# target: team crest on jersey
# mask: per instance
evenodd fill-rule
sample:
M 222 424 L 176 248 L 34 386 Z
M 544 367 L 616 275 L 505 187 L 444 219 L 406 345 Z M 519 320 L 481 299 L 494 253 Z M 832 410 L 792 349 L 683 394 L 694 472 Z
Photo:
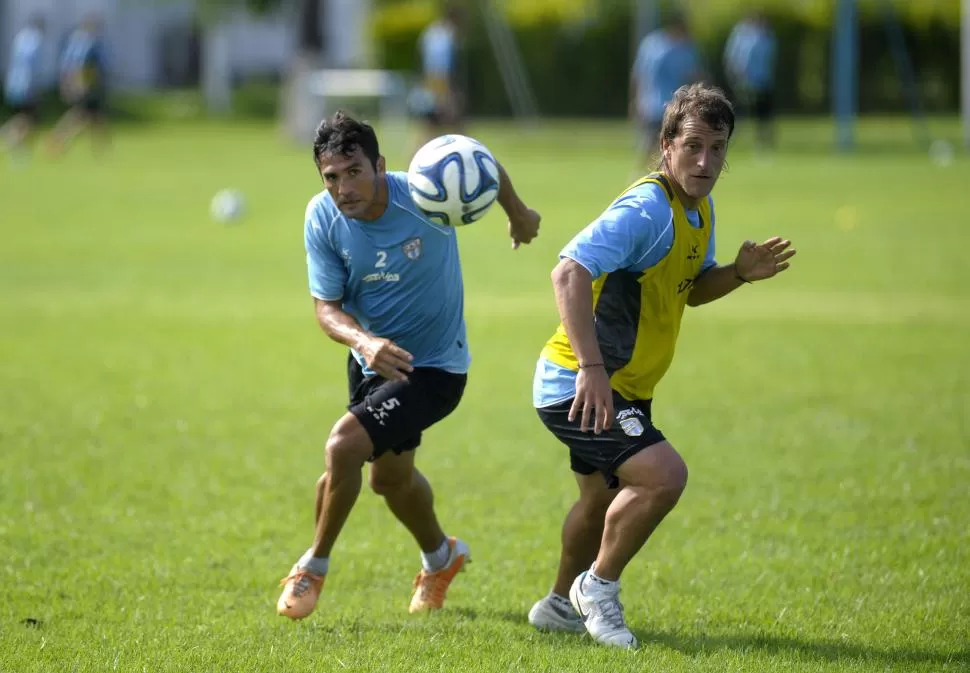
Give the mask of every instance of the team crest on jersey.
M 638 418 L 634 417 L 621 419 L 620 424 L 621 428 L 626 435 L 633 437 L 637 437 L 642 435 L 644 431 L 644 427 Z
M 422 243 L 421 238 L 416 238 L 406 242 L 402 245 L 402 249 L 407 258 L 412 261 L 415 261 L 419 259 L 422 251 L 421 247 Z

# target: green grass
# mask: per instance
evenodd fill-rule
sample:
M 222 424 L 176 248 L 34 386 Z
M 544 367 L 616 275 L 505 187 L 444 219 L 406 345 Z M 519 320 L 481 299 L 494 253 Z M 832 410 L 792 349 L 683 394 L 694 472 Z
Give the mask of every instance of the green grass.
M 744 237 L 790 236 L 800 252 L 788 274 L 687 314 L 675 364 L 658 391 L 656 421 L 691 466 L 690 484 L 680 504 L 624 575 L 623 596 L 631 626 L 644 643 L 637 653 L 606 651 L 585 638 L 537 635 L 524 620 L 529 607 L 552 584 L 562 515 L 576 493 L 563 448 L 543 429 L 530 406 L 531 374 L 538 351 L 557 323 L 548 275 L 560 247 L 626 184 L 631 175 L 630 139 L 622 126 L 557 122 L 528 133 L 492 124 L 473 128 L 507 166 L 523 196 L 544 214 L 541 238 L 527 249 L 510 251 L 498 212 L 461 232 L 473 366 L 465 400 L 456 413 L 428 432 L 418 461 L 433 483 L 444 528 L 470 541 L 476 560 L 453 586 L 445 612 L 415 619 L 405 613 L 418 550 L 375 495 L 364 493 L 344 531 L 318 613 L 298 624 L 274 616 L 278 580 L 310 540 L 313 485 L 323 467 L 322 444 L 344 404 L 343 352 L 316 328 L 306 290 L 301 231 L 305 202 L 319 188 L 306 148 L 285 147 L 269 125 L 191 123 L 122 129 L 104 161 L 94 160 L 83 144 L 59 162 L 39 157 L 24 170 L 0 166 L 0 672 L 45 671 L 954 671 L 970 669 L 970 339 L 970 278 L 967 267 L 970 159 L 942 168 L 908 148 L 908 125 L 882 119 L 860 129 L 865 152 L 834 157 L 827 124 L 789 123 L 782 138 L 793 150 L 759 161 L 741 140 L 717 189 L 719 258 L 728 261 Z M 217 189 L 231 184 L 249 196 L 249 216 L 236 227 L 208 220 L 208 200 Z M 404 166 L 403 145 L 388 147 L 392 166 Z M 938 119 L 939 132 L 955 138 L 956 126 Z

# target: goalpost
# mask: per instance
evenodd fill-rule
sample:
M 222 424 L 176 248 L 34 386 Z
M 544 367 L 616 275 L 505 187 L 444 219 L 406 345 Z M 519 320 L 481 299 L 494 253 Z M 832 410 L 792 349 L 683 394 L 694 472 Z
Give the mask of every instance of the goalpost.
M 836 0 L 832 46 L 832 109 L 835 122 L 835 134 L 836 146 L 839 151 L 851 151 L 855 144 L 855 122 L 858 114 L 859 82 L 860 71 L 858 11 L 857 0 Z M 900 80 L 904 96 L 910 109 L 915 141 L 925 149 L 929 147 L 931 154 L 942 154 L 937 158 L 946 162 L 951 146 L 944 140 L 934 139 L 928 123 L 924 102 L 919 87 L 916 68 L 906 44 L 902 25 L 891 0 L 880 0 L 879 6 L 897 76 Z M 963 14 L 961 34 L 962 56 L 962 105 L 965 143 L 970 149 L 970 0 L 962 0 Z
M 643 38 L 652 31 L 660 26 L 660 22 L 659 18 L 660 10 L 658 0 L 632 0 L 632 13 L 634 20 L 631 24 L 632 33 L 631 46 L 632 51 L 631 58 L 631 62 L 635 57 L 640 44 Z
M 481 0 L 478 4 L 483 17 L 487 35 L 498 66 L 500 75 L 515 117 L 525 121 L 535 121 L 539 114 L 537 101 L 527 73 L 513 32 L 501 8 L 495 6 L 494 0 Z
M 832 103 L 836 129 L 836 145 L 839 151 L 852 151 L 854 144 L 854 127 L 858 106 L 858 22 L 856 0 L 837 0 L 834 20 L 831 63 L 832 73 Z

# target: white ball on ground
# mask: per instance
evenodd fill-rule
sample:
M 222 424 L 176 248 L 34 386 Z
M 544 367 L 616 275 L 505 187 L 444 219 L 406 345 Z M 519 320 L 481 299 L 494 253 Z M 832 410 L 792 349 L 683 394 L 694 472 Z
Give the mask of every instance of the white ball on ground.
M 955 152 L 952 144 L 946 140 L 938 139 L 932 142 L 930 146 L 930 156 L 933 163 L 938 166 L 943 167 L 947 167 L 953 163 L 955 156 Z
M 236 221 L 243 216 L 245 209 L 245 201 L 241 191 L 234 189 L 223 189 L 216 193 L 211 202 L 210 207 L 210 215 L 217 221 L 223 223 L 228 223 Z

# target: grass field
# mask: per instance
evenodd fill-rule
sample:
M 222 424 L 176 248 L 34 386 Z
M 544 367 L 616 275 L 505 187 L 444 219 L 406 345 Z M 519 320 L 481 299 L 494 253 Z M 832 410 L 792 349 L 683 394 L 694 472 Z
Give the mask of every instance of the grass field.
M 610 651 L 580 637 L 534 633 L 525 614 L 553 581 L 562 515 L 576 493 L 563 448 L 542 428 L 529 403 L 536 354 L 557 323 L 548 276 L 560 247 L 625 185 L 633 167 L 623 126 L 555 123 L 528 133 L 488 124 L 473 128 L 507 166 L 523 196 L 545 215 L 540 239 L 527 249 L 510 251 L 498 210 L 461 233 L 473 367 L 465 400 L 456 413 L 428 432 L 417 462 L 432 480 L 445 529 L 470 541 L 476 562 L 453 584 L 446 611 L 414 619 L 405 612 L 418 562 L 417 548 L 375 495 L 363 494 L 340 541 L 318 613 L 298 624 L 275 616 L 278 582 L 311 538 L 313 485 L 322 468 L 322 443 L 345 401 L 344 354 L 316 328 L 306 290 L 301 222 L 306 201 L 318 188 L 307 149 L 284 147 L 269 126 L 189 123 L 121 129 L 111 155 L 96 161 L 83 143 L 57 163 L 41 156 L 21 171 L 0 165 L 0 672 L 48 671 L 970 671 L 970 276 L 966 260 L 970 206 L 970 161 L 964 156 L 946 169 L 907 149 L 908 126 L 884 120 L 863 126 L 864 153 L 833 156 L 826 125 L 791 122 L 782 136 L 791 149 L 766 162 L 753 156 L 742 138 L 717 189 L 719 258 L 728 262 L 744 237 L 790 236 L 799 252 L 788 274 L 687 314 L 676 363 L 658 391 L 656 422 L 686 458 L 692 477 L 680 504 L 624 575 L 622 594 L 632 628 L 644 644 L 636 653 Z M 246 221 L 227 228 L 208 219 L 208 199 L 223 186 L 238 186 L 250 200 Z M 393 167 L 406 165 L 399 146 L 388 156 Z

